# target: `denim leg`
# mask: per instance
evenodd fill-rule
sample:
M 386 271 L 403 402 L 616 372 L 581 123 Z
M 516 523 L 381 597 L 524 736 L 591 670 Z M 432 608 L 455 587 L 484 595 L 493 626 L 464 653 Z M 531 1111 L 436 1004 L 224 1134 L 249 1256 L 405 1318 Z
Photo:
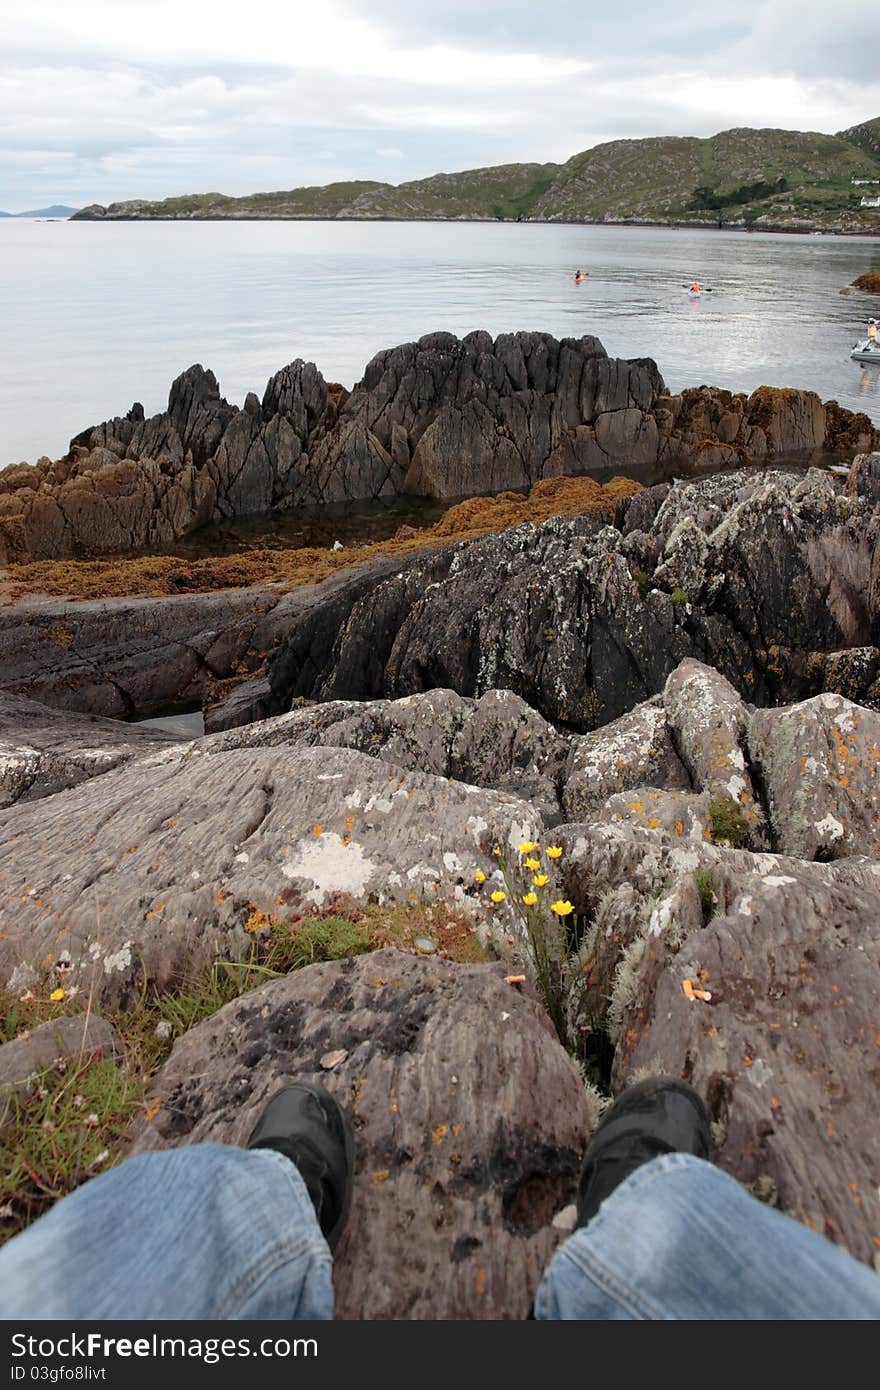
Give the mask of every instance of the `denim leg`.
M 291 1161 L 273 1150 L 247 1150 L 219 1144 L 205 1144 L 140 1154 L 83 1185 L 0 1250 L 0 1313 L 4 1318 L 85 1319 L 331 1319 L 333 1314 L 331 1256 L 301 1176 Z
M 880 1319 L 880 1278 L 820 1235 L 750 1197 L 734 1179 L 705 1161 L 686 1154 L 672 1154 L 642 1165 L 609 1196 L 586 1227 L 574 1232 L 558 1250 L 544 1274 L 535 1301 L 535 1318 L 574 1320 L 629 1319 Z

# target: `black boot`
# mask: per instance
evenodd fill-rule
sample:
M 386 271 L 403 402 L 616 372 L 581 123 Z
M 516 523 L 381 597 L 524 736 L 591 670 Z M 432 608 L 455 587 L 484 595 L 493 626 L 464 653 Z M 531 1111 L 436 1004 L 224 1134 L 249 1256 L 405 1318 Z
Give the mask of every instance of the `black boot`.
M 322 1086 L 304 1081 L 291 1083 L 280 1090 L 269 1100 L 248 1141 L 248 1149 L 269 1148 L 282 1153 L 294 1163 L 303 1178 L 316 1212 L 320 1227 L 331 1249 L 336 1245 L 348 1215 L 353 1175 L 353 1137 L 350 1125 L 336 1100 Z
M 711 1147 L 708 1112 L 699 1094 L 685 1082 L 668 1077 L 652 1077 L 625 1090 L 605 1114 L 587 1148 L 580 1177 L 577 1204 L 577 1228 L 586 1225 L 613 1190 L 641 1165 L 663 1154 L 683 1151 L 708 1160 Z

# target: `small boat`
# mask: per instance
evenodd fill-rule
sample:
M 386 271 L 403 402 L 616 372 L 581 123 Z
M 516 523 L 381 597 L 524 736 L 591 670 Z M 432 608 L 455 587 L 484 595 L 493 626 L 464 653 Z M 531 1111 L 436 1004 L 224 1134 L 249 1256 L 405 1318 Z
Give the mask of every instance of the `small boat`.
M 859 362 L 880 364 L 880 338 L 875 331 L 873 336 L 869 335 L 855 344 L 851 353 L 851 359 Z M 869 320 L 869 328 L 878 328 L 874 320 Z
M 702 291 L 688 290 L 689 298 L 694 299 L 698 299 L 702 297 Z

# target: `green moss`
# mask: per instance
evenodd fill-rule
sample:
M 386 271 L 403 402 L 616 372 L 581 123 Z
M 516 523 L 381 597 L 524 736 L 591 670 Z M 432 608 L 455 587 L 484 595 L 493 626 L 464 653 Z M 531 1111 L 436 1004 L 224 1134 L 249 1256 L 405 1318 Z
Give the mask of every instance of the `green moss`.
M 647 595 L 651 588 L 652 584 L 651 577 L 643 570 L 638 568 L 631 571 L 633 579 L 643 597 Z
M 709 807 L 712 841 L 717 844 L 728 844 L 735 848 L 747 847 L 749 840 L 749 827 L 738 804 L 731 797 L 717 796 L 711 799 Z
M 366 923 L 352 921 L 343 917 L 327 916 L 304 922 L 293 932 L 280 927 L 275 929 L 278 946 L 289 962 L 288 969 L 320 961 L 336 960 L 368 952 L 375 948 L 376 943 L 372 932 Z
M 674 604 L 679 605 L 686 605 L 689 601 L 689 597 L 686 591 L 680 587 L 675 587 L 671 594 L 671 599 Z

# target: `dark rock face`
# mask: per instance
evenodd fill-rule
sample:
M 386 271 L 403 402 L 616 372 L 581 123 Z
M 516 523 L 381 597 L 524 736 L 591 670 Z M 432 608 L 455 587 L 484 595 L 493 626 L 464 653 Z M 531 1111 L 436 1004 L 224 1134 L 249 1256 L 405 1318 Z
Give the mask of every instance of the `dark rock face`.
M 593 516 L 526 526 L 413 560 L 364 593 L 337 634 L 325 666 L 303 660 L 301 638 L 282 639 L 267 668 L 273 713 L 286 709 L 294 696 L 325 700 L 403 696 L 441 686 L 477 698 L 491 688 L 509 688 L 550 721 L 581 732 L 623 715 L 637 702 L 657 693 L 676 666 L 688 656 L 713 666 L 755 703 L 777 703 L 832 689 L 869 705 L 879 700 L 877 645 L 880 619 L 879 512 L 867 496 L 843 494 L 830 476 L 815 470 L 805 473 L 731 474 L 676 486 L 644 503 L 639 496 L 618 512 L 623 532 Z
M 261 402 L 251 393 L 241 409 L 223 400 L 214 374 L 199 365 L 186 370 L 172 385 L 167 411 L 147 421 L 139 403 L 123 416 L 80 432 L 64 460 L 12 467 L 0 472 L 0 560 L 61 558 L 84 550 L 112 552 L 168 542 L 211 521 L 299 505 L 379 498 L 406 492 L 444 499 L 528 487 L 545 477 L 626 472 L 645 477 L 659 467 L 709 469 L 824 448 L 872 449 L 879 439 L 870 422 L 808 392 L 760 390 L 748 398 L 706 387 L 669 397 L 654 361 L 610 359 L 595 337 L 557 340 L 541 332 L 492 336 L 479 330 L 462 339 L 440 332 L 377 354 L 352 392 L 327 384 L 315 365 L 296 360 L 269 381 Z
M 337 634 L 356 600 L 380 579 L 398 570 L 398 562 L 381 557 L 332 576 L 321 584 L 302 586 L 288 593 L 270 586 L 170 598 L 116 599 L 83 602 L 41 601 L 0 608 L 0 636 L 5 656 L 0 668 L 0 692 L 29 697 L 55 707 L 121 719 L 136 715 L 146 717 L 167 706 L 201 703 L 208 709 L 208 728 L 223 728 L 229 713 L 223 707 L 211 722 L 212 705 L 222 706 L 231 686 L 261 669 L 283 635 L 298 654 L 304 672 L 324 669 Z M 242 691 L 233 706 L 238 722 L 268 713 L 264 689 Z
M 333 1092 L 352 1119 L 355 1133 L 355 1182 L 349 1224 L 333 1262 L 337 1318 L 524 1319 L 544 1267 L 561 1235 L 552 1218 L 573 1199 L 587 1127 L 586 1097 L 578 1071 L 556 1040 L 534 995 L 506 986 L 501 965 L 459 966 L 385 950 L 368 957 L 317 965 L 268 984 L 228 1006 L 180 1040 L 153 1085 L 158 1111 L 134 1142 L 136 1151 L 204 1141 L 243 1143 L 271 1092 L 292 1078 L 316 1080 Z M 340 1049 L 346 1056 L 331 1070 L 321 1069 L 321 1056 Z

